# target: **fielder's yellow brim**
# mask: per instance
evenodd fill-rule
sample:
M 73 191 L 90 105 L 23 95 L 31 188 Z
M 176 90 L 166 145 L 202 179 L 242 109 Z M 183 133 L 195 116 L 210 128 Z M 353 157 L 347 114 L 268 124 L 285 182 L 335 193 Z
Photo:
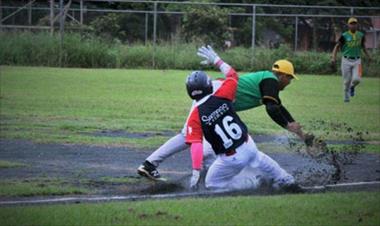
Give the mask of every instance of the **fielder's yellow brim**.
M 351 18 L 348 20 L 348 24 L 354 23 L 358 23 L 358 20 L 355 18 Z
M 295 80 L 299 80 L 299 78 L 295 74 L 288 74 L 288 75 L 292 76 Z M 277 69 L 272 69 L 272 71 L 281 72 L 281 73 L 284 73 L 284 72 Z M 287 73 L 286 73 L 287 74 Z

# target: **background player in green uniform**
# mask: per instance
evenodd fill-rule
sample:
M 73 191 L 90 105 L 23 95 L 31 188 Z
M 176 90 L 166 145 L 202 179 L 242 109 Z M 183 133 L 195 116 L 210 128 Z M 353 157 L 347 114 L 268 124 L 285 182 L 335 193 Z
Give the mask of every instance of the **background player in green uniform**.
M 273 64 L 272 71 L 261 71 L 240 76 L 239 79 L 235 102 L 233 104 L 236 111 L 241 111 L 251 109 L 260 106 L 264 104 L 268 114 L 277 124 L 291 132 L 295 133 L 303 140 L 305 140 L 305 136 L 299 123 L 295 121 L 291 115 L 282 104 L 278 93 L 285 88 L 294 79 L 298 79 L 294 73 L 294 68 L 291 62 L 284 60 L 278 60 Z M 155 180 L 163 180 L 156 168 L 157 168 L 160 163 L 170 156 L 181 151 L 185 150 L 189 147 L 185 142 L 185 129 L 182 133 L 178 134 L 170 139 L 149 156 L 137 170 L 139 174 L 148 178 Z M 215 80 L 213 83 L 213 89 L 214 93 L 219 87 L 222 81 Z M 205 165 L 209 164 L 205 158 Z
M 340 48 L 342 51 L 342 55 L 341 68 L 343 80 L 344 94 L 344 102 L 349 102 L 351 97 L 355 96 L 355 88 L 360 82 L 362 75 L 361 53 L 362 49 L 370 61 L 371 60 L 370 56 L 368 52 L 365 47 L 365 35 L 361 32 L 357 30 L 358 24 L 357 19 L 352 17 L 348 20 L 348 24 L 349 30 L 342 34 L 334 48 L 332 55 L 332 64 L 335 65 L 337 52 Z

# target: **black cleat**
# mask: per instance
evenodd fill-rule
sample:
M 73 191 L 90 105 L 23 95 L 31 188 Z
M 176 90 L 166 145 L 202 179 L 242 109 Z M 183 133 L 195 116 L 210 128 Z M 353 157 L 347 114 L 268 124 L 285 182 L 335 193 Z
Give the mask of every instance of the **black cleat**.
M 154 165 L 149 162 L 150 161 L 145 161 L 143 164 L 138 167 L 137 172 L 140 175 L 149 179 L 156 181 L 166 181 L 166 179 L 162 178 L 160 174 Z

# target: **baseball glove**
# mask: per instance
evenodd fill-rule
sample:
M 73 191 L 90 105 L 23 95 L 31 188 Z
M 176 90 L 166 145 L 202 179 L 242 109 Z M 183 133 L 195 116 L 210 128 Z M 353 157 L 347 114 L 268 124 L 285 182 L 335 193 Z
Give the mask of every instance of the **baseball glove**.
M 313 134 L 307 134 L 305 135 L 305 139 L 304 141 L 306 145 L 306 149 L 307 153 L 313 157 L 316 157 L 328 151 L 326 142 L 320 138 L 316 138 Z

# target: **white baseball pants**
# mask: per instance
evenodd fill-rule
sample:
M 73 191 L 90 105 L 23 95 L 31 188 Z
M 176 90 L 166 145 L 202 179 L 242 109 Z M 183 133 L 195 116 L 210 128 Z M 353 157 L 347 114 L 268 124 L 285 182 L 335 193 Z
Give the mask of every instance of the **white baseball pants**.
M 349 98 L 349 93 L 351 86 L 355 86 L 359 84 L 361 80 L 362 74 L 362 69 L 361 60 L 360 58 L 355 60 L 348 59 L 344 57 L 342 57 L 341 66 L 342 75 L 343 79 L 343 84 L 344 94 L 346 99 Z
M 228 156 L 221 154 L 217 156 L 215 161 L 210 167 L 206 176 L 205 183 L 207 188 L 214 189 L 235 189 L 243 187 L 247 186 L 242 184 L 241 178 L 238 176 L 241 171 L 247 167 L 255 168 L 264 173 L 269 179 L 278 180 L 290 176 L 285 170 L 280 167 L 278 163 L 265 154 L 258 150 L 256 145 L 251 137 L 249 137 L 248 141 L 244 143 L 236 149 L 236 153 L 234 155 Z M 252 183 L 255 183 L 256 174 L 252 174 Z

